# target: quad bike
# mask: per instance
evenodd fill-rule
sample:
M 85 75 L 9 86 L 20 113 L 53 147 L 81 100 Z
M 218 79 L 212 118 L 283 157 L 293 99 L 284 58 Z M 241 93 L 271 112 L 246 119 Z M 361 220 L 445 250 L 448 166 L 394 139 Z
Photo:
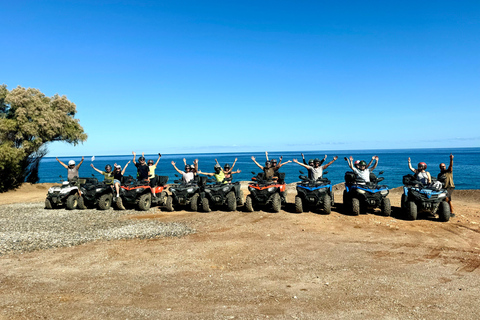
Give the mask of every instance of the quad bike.
M 226 205 L 229 211 L 235 211 L 237 208 L 237 206 L 243 206 L 243 192 L 240 188 L 240 182 L 230 183 L 229 181 L 232 179 L 224 179 L 228 183 L 218 182 L 214 179 L 209 179 L 205 181 L 209 183 L 201 184 L 200 200 L 202 205 L 202 209 L 206 212 L 211 212 L 211 206 L 221 206 Z
M 78 198 L 77 203 L 77 209 L 84 209 L 97 207 L 101 210 L 108 210 L 112 205 L 114 194 L 114 190 L 113 185 L 104 182 L 100 182 L 95 178 L 89 178 L 91 179 L 84 184 L 82 184 L 80 189 L 82 194 L 82 196 Z
M 310 179 L 304 175 L 302 171 L 299 172 L 303 174 L 298 177 L 302 180 L 296 185 L 297 195 L 295 198 L 295 209 L 297 213 L 302 213 L 305 207 L 318 208 L 322 210 L 326 214 L 331 214 L 331 208 L 334 204 L 334 196 L 331 183 L 327 178 L 320 178 L 316 180 Z M 328 174 L 326 170 L 323 174 Z
M 283 181 L 285 173 L 278 173 L 279 177 L 275 177 L 271 180 L 264 180 L 264 173 L 260 173 L 251 179 L 253 182 L 249 183 L 248 190 L 249 188 L 250 194 L 246 198 L 245 207 L 248 212 L 253 212 L 255 208 L 262 206 L 270 206 L 273 212 L 280 212 L 282 205 L 286 203 L 285 195 L 286 185 L 284 181 Z M 251 173 L 255 176 L 255 171 Z
M 416 220 L 419 212 L 426 212 L 439 215 L 438 216 L 439 221 L 445 222 L 449 221 L 450 217 L 451 217 L 449 204 L 446 202 L 447 194 L 446 189 L 436 188 L 433 185 L 429 186 L 425 186 L 412 175 L 410 174 L 403 176 L 404 192 L 401 198 L 401 206 L 406 218 L 410 220 Z
M 170 186 L 169 190 L 172 194 L 167 196 L 165 205 L 167 211 L 174 211 L 176 206 L 185 206 L 189 205 L 192 211 L 198 211 L 198 207 L 200 195 L 200 188 L 199 184 L 201 184 L 205 177 L 199 177 L 187 183 L 182 182 L 182 180 L 174 180 L 174 184 Z M 176 173 L 175 175 L 177 178 L 178 176 Z
M 168 181 L 168 176 L 157 176 L 151 181 L 138 181 L 131 176 L 123 177 L 123 182 L 120 189 L 120 196 L 117 200 L 117 206 L 122 209 L 126 206 L 133 206 L 142 211 L 148 211 L 152 205 L 157 205 L 162 206 L 167 204 L 167 199 L 166 184 Z
M 61 185 L 54 186 L 49 188 L 45 202 L 45 209 L 51 209 L 56 208 L 65 205 L 66 209 L 71 210 L 76 209 L 77 207 L 79 196 L 79 188 L 78 186 L 90 181 L 93 178 L 75 178 L 69 181 L 63 181 Z
M 370 209 L 380 208 L 384 216 L 391 216 L 391 208 L 390 199 L 386 197 L 389 193 L 388 187 L 384 185 L 379 185 L 377 184 L 385 179 L 383 177 L 377 178 L 374 173 L 370 173 L 370 182 L 366 183 L 362 179 L 357 179 L 355 174 L 352 172 L 345 172 L 345 189 L 343 195 L 343 204 L 345 213 L 349 214 L 358 215 L 361 213 L 365 213 Z M 382 170 L 379 175 L 383 174 Z

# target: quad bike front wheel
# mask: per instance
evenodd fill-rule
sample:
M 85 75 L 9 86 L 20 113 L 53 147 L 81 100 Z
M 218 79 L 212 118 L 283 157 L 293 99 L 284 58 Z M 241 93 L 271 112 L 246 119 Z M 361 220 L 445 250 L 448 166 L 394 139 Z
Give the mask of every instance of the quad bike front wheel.
M 46 198 L 45 201 L 45 209 L 53 209 L 53 207 L 52 203 L 49 198 Z
M 202 208 L 204 212 L 211 212 L 211 210 L 209 206 L 209 199 L 207 198 L 203 198 L 202 201 Z
M 295 209 L 296 213 L 302 213 L 303 211 L 303 207 L 302 198 L 298 196 L 296 196 L 295 199 Z
M 112 195 L 110 194 L 102 194 L 104 195 L 100 196 L 98 203 L 98 208 L 101 210 L 107 210 L 111 207 L 112 201 Z
M 351 204 L 352 214 L 357 216 L 359 215 L 361 210 L 360 203 L 359 199 L 357 198 L 352 198 L 351 200 Z
M 272 197 L 272 210 L 277 213 L 280 212 L 281 208 L 281 197 L 279 193 L 275 193 Z
M 246 198 L 245 207 L 248 212 L 252 212 L 254 211 L 252 198 L 251 197 L 249 194 Z
M 68 196 L 66 202 L 66 207 L 68 210 L 72 210 L 76 209 L 77 205 L 78 195 L 74 194 Z
M 322 207 L 322 209 L 325 214 L 331 214 L 331 199 L 330 195 L 326 194 L 323 200 Z
M 236 211 L 237 205 L 236 196 L 235 198 L 235 193 L 232 191 L 230 191 L 226 196 L 228 210 L 231 211 Z
M 438 210 L 439 221 L 444 222 L 450 221 L 449 220 L 451 216 L 450 213 L 450 208 L 449 204 L 445 201 L 444 201 L 440 203 Z
M 381 207 L 382 214 L 385 216 L 390 216 L 391 214 L 391 205 L 390 200 L 389 198 L 385 198 L 383 199 L 382 199 L 380 207 Z
M 84 199 L 81 195 L 79 198 L 78 196 L 77 203 L 77 209 L 82 210 L 87 209 L 87 206 L 85 204 Z
M 413 201 L 407 201 L 406 204 L 406 218 L 409 220 L 416 220 L 417 218 L 417 206 L 415 202 Z
M 150 209 L 151 205 L 151 193 L 147 193 L 140 196 L 138 204 L 138 209 L 142 211 L 147 211 Z
M 173 204 L 173 200 L 172 196 L 168 195 L 170 196 L 167 196 L 166 202 L 165 207 L 166 205 L 166 210 L 170 212 L 173 212 L 174 210 Z
M 197 193 L 193 195 L 191 199 L 190 206 L 192 211 L 198 211 L 198 204 L 199 194 Z
M 123 204 L 123 199 L 121 197 L 117 197 L 115 203 L 116 206 L 118 210 L 126 210 L 125 206 Z

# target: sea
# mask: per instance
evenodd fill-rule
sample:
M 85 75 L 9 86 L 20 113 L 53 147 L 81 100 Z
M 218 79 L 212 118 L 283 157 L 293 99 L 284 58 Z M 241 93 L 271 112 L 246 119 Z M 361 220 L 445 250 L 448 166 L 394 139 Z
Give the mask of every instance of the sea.
M 417 162 L 427 162 L 427 169 L 434 178 L 439 172 L 439 164 L 443 162 L 449 165 L 449 155 L 454 154 L 453 172 L 456 189 L 480 189 L 480 148 L 452 148 L 446 149 L 434 148 L 430 149 L 407 149 L 373 150 L 304 151 L 305 160 L 317 158 L 322 159 L 327 153 L 327 159 L 325 164 L 332 160 L 335 155 L 339 159 L 326 169 L 326 176 L 333 184 L 344 183 L 344 173 L 349 170 L 348 164 L 343 158 L 353 156 L 354 160 L 364 160 L 368 163 L 374 155 L 379 156 L 379 163 L 374 173 L 383 172 L 384 181 L 382 183 L 392 188 L 402 186 L 402 176 L 412 173 L 408 167 L 408 156 L 412 161 L 412 166 L 416 167 Z M 163 154 L 156 168 L 156 175 L 169 176 L 169 183 L 178 178 L 171 162 L 174 161 L 179 169 L 184 170 L 184 157 L 188 164 L 193 164 L 194 158 L 199 160 L 199 169 L 204 172 L 214 173 L 215 158 L 223 167 L 225 163 L 232 165 L 236 157 L 237 159 L 234 170 L 240 169 L 241 173 L 233 175 L 233 181 L 249 181 L 253 175 L 261 171 L 254 163 L 250 157 L 254 156 L 259 164 L 264 165 L 266 159 L 264 153 L 210 153 L 188 154 Z M 94 176 L 103 181 L 103 176 L 94 171 L 91 164 L 102 171 L 107 164 L 113 165 L 117 163 L 123 167 L 133 157 L 132 153 L 127 155 L 87 156 L 79 171 L 81 177 Z M 58 163 L 54 157 L 45 157 L 40 161 L 39 173 L 40 183 L 51 183 L 60 182 L 66 179 L 67 173 L 66 169 Z M 286 174 L 285 182 L 290 183 L 299 181 L 300 171 L 307 172 L 307 170 L 299 165 L 292 162 L 283 166 L 280 171 Z M 283 162 L 294 159 L 302 160 L 301 152 L 278 151 L 268 153 L 269 159 L 283 157 Z M 136 176 L 136 168 L 131 161 L 124 175 Z M 79 163 L 82 157 L 58 157 L 62 162 L 66 163 L 72 159 Z M 159 154 L 147 154 L 145 159 L 157 160 Z

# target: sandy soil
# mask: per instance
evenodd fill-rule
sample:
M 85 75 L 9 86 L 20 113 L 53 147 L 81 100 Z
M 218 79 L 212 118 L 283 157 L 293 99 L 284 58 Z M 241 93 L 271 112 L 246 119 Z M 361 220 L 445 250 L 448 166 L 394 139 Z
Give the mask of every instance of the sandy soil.
M 341 186 L 335 197 L 337 206 L 330 215 L 309 212 L 295 215 L 291 204 L 279 213 L 262 212 L 227 212 L 195 213 L 182 211 L 169 213 L 154 208 L 149 212 L 126 216 L 125 219 L 155 219 L 184 223 L 196 229 L 197 233 L 181 238 L 167 238 L 156 240 L 131 240 L 90 243 L 74 247 L 0 256 L 0 319 L 68 318 L 73 319 L 333 319 L 477 319 L 480 312 L 478 301 L 480 294 L 480 190 L 454 191 L 457 217 L 444 224 L 427 217 L 416 221 L 406 221 L 395 217 L 385 217 L 372 213 L 355 217 L 341 214 Z M 0 194 L 0 204 L 44 200 L 48 185 L 25 185 L 17 191 Z M 390 193 L 394 214 L 398 214 L 401 190 L 397 189 Z M 293 202 L 294 193 L 290 192 L 288 201 Z

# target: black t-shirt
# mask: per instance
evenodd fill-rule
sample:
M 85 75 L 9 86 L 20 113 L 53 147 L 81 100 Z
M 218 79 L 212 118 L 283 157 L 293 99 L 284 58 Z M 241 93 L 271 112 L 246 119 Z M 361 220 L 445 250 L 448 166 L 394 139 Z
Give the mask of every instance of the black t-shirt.
M 140 180 L 144 180 L 148 179 L 149 172 L 149 168 L 147 164 L 143 165 L 139 163 L 136 163 L 135 165 L 137 168 L 137 179 Z
M 114 179 L 121 181 L 121 180 L 123 176 L 121 172 L 122 171 L 117 171 L 116 169 L 113 173 L 114 177 Z

